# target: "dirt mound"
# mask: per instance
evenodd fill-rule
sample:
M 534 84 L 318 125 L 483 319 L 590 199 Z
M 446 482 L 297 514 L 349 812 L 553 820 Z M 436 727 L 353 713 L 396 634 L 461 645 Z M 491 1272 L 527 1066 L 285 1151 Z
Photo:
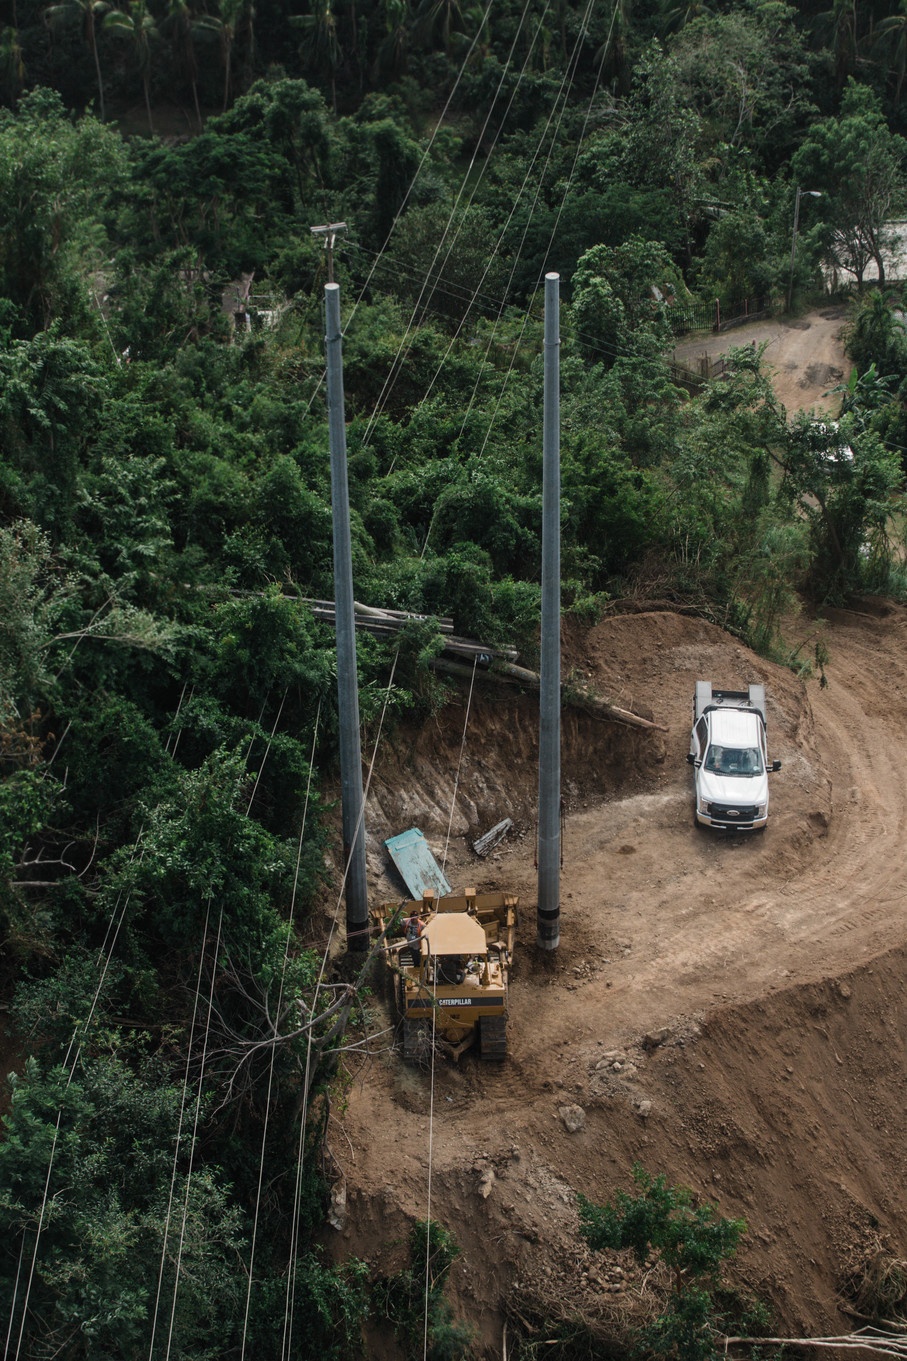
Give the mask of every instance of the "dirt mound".
M 565 719 L 562 767 L 566 805 L 560 950 L 548 955 L 535 949 L 536 701 L 476 688 L 464 732 L 465 695 L 417 734 L 399 732 L 380 750 L 368 804 L 370 872 L 377 895 L 400 893 L 380 849 L 384 835 L 421 825 L 455 885 L 491 883 L 521 892 L 522 920 L 511 1002 L 510 1059 L 498 1070 L 470 1057 L 427 1073 L 409 1068 L 379 1039 L 375 1057 L 351 1065 L 348 1107 L 332 1121 L 330 1144 L 348 1196 L 345 1226 L 331 1238 L 333 1252 L 359 1254 L 381 1271 L 398 1266 L 408 1224 L 430 1214 L 451 1228 L 462 1249 L 451 1282 L 460 1309 L 478 1327 L 487 1356 L 498 1355 L 507 1308 L 529 1318 L 575 1305 L 619 1332 L 638 1293 L 628 1262 L 589 1257 L 577 1238 L 576 1190 L 601 1201 L 628 1182 L 633 1161 L 691 1186 L 750 1224 L 737 1269 L 778 1310 L 780 1327 L 814 1331 L 842 1328 L 836 1289 L 863 1240 L 875 1232 L 906 1242 L 902 1130 L 905 1053 L 901 998 L 907 936 L 902 908 L 907 807 L 900 749 L 907 727 L 907 613 L 872 601 L 859 612 L 833 612 L 825 629 L 831 657 L 826 688 L 766 662 L 708 623 L 664 612 L 622 616 L 565 636 L 565 666 L 618 705 L 650 711 L 669 733 L 644 732 L 574 714 Z M 731 839 L 693 829 L 687 748 L 693 685 L 699 677 L 734 686 L 760 680 L 767 688 L 770 755 L 784 761 L 773 781 L 771 822 L 765 836 Z M 468 847 L 473 836 L 508 814 L 517 830 L 489 861 L 477 861 Z M 376 1001 L 378 1029 L 394 1019 Z

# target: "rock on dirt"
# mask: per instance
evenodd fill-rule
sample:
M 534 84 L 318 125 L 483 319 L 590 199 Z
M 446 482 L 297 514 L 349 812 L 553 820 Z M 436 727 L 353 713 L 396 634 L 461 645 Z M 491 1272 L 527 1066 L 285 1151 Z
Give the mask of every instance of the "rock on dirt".
M 584 1109 L 576 1104 L 560 1106 L 558 1113 L 561 1121 L 567 1133 L 578 1133 L 585 1127 L 586 1117 Z

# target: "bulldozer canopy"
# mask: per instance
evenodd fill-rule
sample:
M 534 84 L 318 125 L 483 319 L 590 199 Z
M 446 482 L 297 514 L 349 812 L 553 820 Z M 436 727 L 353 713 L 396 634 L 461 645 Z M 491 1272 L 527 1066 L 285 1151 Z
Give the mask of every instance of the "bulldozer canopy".
M 487 950 L 487 942 L 484 929 L 474 917 L 464 913 L 441 913 L 433 918 L 424 929 L 423 938 L 427 943 L 429 953 L 436 956 L 485 954 Z

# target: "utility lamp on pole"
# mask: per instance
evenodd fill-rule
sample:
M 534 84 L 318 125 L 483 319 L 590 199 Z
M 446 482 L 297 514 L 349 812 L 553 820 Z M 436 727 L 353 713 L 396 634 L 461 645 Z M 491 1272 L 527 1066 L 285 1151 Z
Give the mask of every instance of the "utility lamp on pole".
M 314 235 L 324 236 L 324 243 L 327 259 L 328 284 L 333 284 L 333 250 L 338 234 L 346 230 L 347 224 L 344 221 L 310 227 L 310 232 Z
M 803 191 L 798 184 L 796 189 L 790 262 L 789 283 L 787 298 L 787 311 L 790 311 L 792 302 L 794 278 L 794 270 L 799 217 L 799 209 L 801 196 L 822 197 L 821 191 Z

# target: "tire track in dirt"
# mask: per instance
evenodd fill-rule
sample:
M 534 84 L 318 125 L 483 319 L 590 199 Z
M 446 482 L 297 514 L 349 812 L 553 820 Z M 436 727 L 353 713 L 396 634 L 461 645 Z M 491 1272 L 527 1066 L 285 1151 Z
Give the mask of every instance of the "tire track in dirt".
M 841 611 L 834 613 L 831 634 L 831 684 L 813 699 L 818 735 L 833 787 L 832 822 L 826 863 L 817 868 L 804 893 L 804 930 L 815 932 L 815 912 L 809 912 L 809 896 L 816 896 L 825 903 L 831 924 L 817 934 L 820 942 L 827 933 L 834 941 L 858 941 L 858 951 L 863 957 L 904 940 L 903 896 L 907 869 L 907 798 L 905 792 L 903 745 L 907 731 L 907 652 L 907 626 L 902 610 L 884 606 L 875 617 Z M 838 952 L 830 945 L 826 967 L 834 967 L 840 961 Z
M 490 1071 L 468 1059 L 460 1072 L 441 1075 L 450 1097 L 463 1082 L 484 1096 L 469 1113 L 470 1138 L 480 1141 L 505 1124 L 524 1130 L 533 1123 L 532 1099 L 558 1078 L 563 1054 L 576 1045 L 601 1042 L 610 1048 L 639 1042 L 646 1032 L 702 1020 L 714 1007 L 748 1002 L 784 988 L 833 976 L 907 938 L 902 905 L 907 807 L 901 748 L 907 729 L 907 616 L 898 608 L 873 618 L 840 612 L 829 620 L 829 686 L 823 690 L 759 659 L 714 627 L 672 616 L 647 616 L 601 624 L 589 648 L 615 659 L 625 681 L 670 728 L 663 759 L 644 772 L 645 790 L 594 801 L 568 812 L 564 838 L 561 949 L 547 956 L 534 949 L 536 876 L 529 838 L 498 853 L 492 882 L 520 892 L 522 907 L 516 975 L 511 990 L 510 1058 L 502 1071 Z M 725 683 L 761 680 L 768 686 L 770 754 L 782 756 L 784 767 L 773 779 L 771 820 L 764 836 L 728 838 L 692 827 L 692 784 L 685 760 L 696 657 L 704 655 L 715 678 Z M 476 866 L 462 844 L 453 848 L 448 877 L 459 884 L 475 877 Z M 508 765 L 503 737 L 501 799 L 515 771 Z M 486 779 L 493 764 L 491 734 L 482 735 Z M 647 691 L 641 673 L 656 669 Z M 449 1156 L 459 1156 L 461 1128 Z M 879 696 L 897 696 L 889 706 Z
M 534 996 L 528 1006 L 556 1035 L 602 1028 L 615 1043 L 704 1010 L 716 1000 L 742 1002 L 783 986 L 843 970 L 907 938 L 903 911 L 907 818 L 902 746 L 907 729 L 906 625 L 903 611 L 892 609 L 882 618 L 838 613 L 829 630 L 831 657 L 828 689 L 800 687 L 803 704 L 811 708 L 810 746 L 800 751 L 781 745 L 770 721 L 773 754 L 784 757 L 784 770 L 774 778 L 772 814 L 766 836 L 730 840 L 692 828 L 690 780 L 681 763 L 686 744 L 688 699 L 679 696 L 671 708 L 671 763 L 660 796 L 635 796 L 583 814 L 566 832 L 574 854 L 564 871 L 563 974 L 569 973 L 577 958 L 607 961 L 606 977 L 583 983 L 580 1007 L 558 996 L 550 1008 Z M 770 701 L 793 700 L 797 687 L 776 668 L 768 680 Z M 754 657 L 747 679 L 766 670 Z M 523 880 L 524 900 L 532 901 L 532 884 Z M 646 696 L 658 711 L 658 694 Z M 693 676 L 681 684 L 691 694 Z

